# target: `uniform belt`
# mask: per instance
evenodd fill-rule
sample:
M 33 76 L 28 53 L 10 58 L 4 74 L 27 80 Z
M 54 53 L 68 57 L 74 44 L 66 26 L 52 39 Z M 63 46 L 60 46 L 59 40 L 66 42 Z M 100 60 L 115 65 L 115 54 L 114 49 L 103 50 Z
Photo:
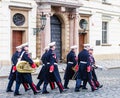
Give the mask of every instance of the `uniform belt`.
M 88 63 L 84 61 L 80 61 L 81 62 L 79 63 L 86 64 Z
M 57 65 L 59 64 L 55 63 L 53 64 Z
M 47 62 L 47 64 L 50 64 L 50 62 Z
M 47 64 L 50 64 L 50 62 L 47 62 Z M 57 65 L 59 64 L 55 63 L 53 64 Z
M 68 64 L 73 64 L 73 62 L 68 62 Z

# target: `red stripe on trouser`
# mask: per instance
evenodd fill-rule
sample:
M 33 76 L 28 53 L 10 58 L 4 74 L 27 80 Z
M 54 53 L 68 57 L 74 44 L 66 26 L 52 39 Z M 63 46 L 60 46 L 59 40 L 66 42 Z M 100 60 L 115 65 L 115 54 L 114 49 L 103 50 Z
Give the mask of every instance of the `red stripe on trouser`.
M 95 84 L 98 88 L 99 86 L 100 85 L 98 81 L 95 81 Z
M 96 89 L 96 87 L 93 81 L 91 79 L 90 83 L 93 89 Z
M 61 90 L 63 90 L 64 89 L 62 83 L 60 82 L 58 82 L 58 85 Z
M 55 86 L 54 82 L 50 82 L 51 88 L 52 89 L 56 88 L 55 87 Z
M 34 83 L 32 83 L 32 88 L 33 86 L 34 91 L 37 91 L 37 89 Z
M 23 83 L 24 88 L 27 89 L 28 89 L 28 84 L 27 83 Z

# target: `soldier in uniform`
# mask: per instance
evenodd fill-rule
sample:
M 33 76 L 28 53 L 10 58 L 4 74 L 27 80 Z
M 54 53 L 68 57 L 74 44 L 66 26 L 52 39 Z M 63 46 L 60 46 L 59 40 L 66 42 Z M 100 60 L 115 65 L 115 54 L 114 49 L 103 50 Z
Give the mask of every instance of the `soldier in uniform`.
M 38 75 L 37 79 L 39 79 L 39 82 L 37 84 L 37 89 L 40 90 L 41 90 L 40 87 L 44 81 L 45 74 L 47 62 L 46 57 L 49 49 L 48 45 L 46 48 L 45 46 L 45 50 L 44 48 L 45 52 L 42 56 L 41 58 L 42 64 L 43 65 Z M 50 82 L 50 86 L 52 90 L 55 89 L 55 85 L 54 82 Z
M 22 50 L 22 46 L 17 46 L 16 49 L 16 51 L 13 55 L 11 61 L 12 59 L 12 66 L 9 76 L 9 80 L 6 92 L 13 92 L 12 88 L 11 90 L 13 84 L 16 79 L 16 65 L 18 61 L 18 59 Z M 29 87 L 27 83 L 23 83 L 23 86 L 26 92 L 29 88 Z
M 95 60 L 93 56 L 93 49 L 92 46 L 89 50 L 90 57 L 88 58 L 90 58 L 90 62 L 92 74 L 93 80 L 95 84 L 96 87 L 100 88 L 104 85 L 100 85 L 99 80 L 98 82 L 97 76 L 95 72 L 96 67 L 97 68 L 95 64 Z
M 64 80 L 65 80 L 64 83 L 64 87 L 65 89 L 69 89 L 68 85 L 70 78 L 71 80 L 74 74 L 75 74 L 75 70 L 73 70 L 74 67 L 78 65 L 76 65 L 77 63 L 77 59 L 75 58 L 77 58 L 75 53 L 77 48 L 76 44 L 75 46 L 71 46 L 71 50 L 67 55 L 67 66 L 65 71 Z
M 42 93 L 44 94 L 49 93 L 49 91 L 48 93 L 46 89 L 48 84 L 48 83 L 53 82 L 55 81 L 59 89 L 60 93 L 64 92 L 63 91 L 63 85 L 62 85 L 60 76 L 57 63 L 57 58 L 55 52 L 55 42 L 53 42 L 49 44 L 50 48 L 47 54 L 47 59 L 46 57 L 47 61 L 47 66 L 46 64 L 47 68 L 45 74 L 45 79 L 43 87 L 43 92 Z
M 37 89 L 34 83 L 33 84 L 31 73 L 21 73 L 17 72 L 16 79 L 16 85 L 15 89 L 14 96 L 21 95 L 19 92 L 19 88 L 21 83 L 25 81 L 26 82 L 28 83 L 33 91 L 33 92 L 35 95 L 41 92 L 37 91 Z M 22 45 L 23 49 L 21 53 L 22 57 L 21 55 L 20 58 L 21 60 L 29 62 L 29 64 L 30 64 L 32 68 L 36 68 L 36 65 L 32 60 L 29 55 L 28 50 L 28 44 L 26 43 Z
M 47 65 L 46 57 L 49 47 L 45 47 L 44 51 L 45 49 L 45 53 L 42 55 L 41 59 L 42 63 L 42 67 L 38 75 L 37 79 L 39 79 L 39 82 L 37 84 L 37 89 L 40 90 L 41 90 L 40 87 L 41 85 L 44 81 L 44 77 L 45 73 L 43 73 L 47 70 L 46 69 L 45 65 Z
M 89 54 L 88 49 L 89 51 L 90 45 L 88 44 L 84 44 L 84 49 L 78 54 L 78 58 L 79 70 L 78 71 L 76 83 L 75 92 L 79 92 L 80 87 L 82 79 L 84 81 L 88 81 L 91 87 L 92 92 L 93 91 L 98 89 L 97 88 L 94 83 L 92 79 L 91 70 L 90 65 L 90 61 L 89 56 L 90 58 Z

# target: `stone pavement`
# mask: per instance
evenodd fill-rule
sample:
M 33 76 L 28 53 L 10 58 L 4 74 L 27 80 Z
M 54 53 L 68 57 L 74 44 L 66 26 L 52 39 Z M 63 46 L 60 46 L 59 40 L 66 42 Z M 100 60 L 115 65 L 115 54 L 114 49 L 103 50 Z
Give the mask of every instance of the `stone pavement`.
M 22 95 L 20 96 L 14 97 L 13 93 L 6 93 L 6 86 L 8 82 L 8 79 L 6 78 L 0 78 L 0 98 L 119 98 L 120 96 L 120 69 L 110 69 L 106 70 L 96 70 L 96 71 L 98 77 L 98 81 L 99 80 L 102 85 L 103 83 L 103 88 L 101 88 L 98 90 L 94 92 L 91 92 L 91 90 L 89 84 L 87 84 L 88 90 L 80 90 L 80 92 L 74 92 L 75 82 L 75 80 L 71 80 L 69 83 L 69 88 L 71 88 L 64 93 L 60 94 L 58 88 L 54 89 L 56 90 L 51 90 L 48 85 L 48 90 L 50 93 L 51 94 L 42 95 L 44 94 L 34 95 L 33 94 L 32 90 L 25 92 L 22 86 L 20 88 L 20 93 L 22 93 Z M 33 75 L 33 80 L 35 84 L 39 81 L 36 79 L 37 75 Z M 63 77 L 64 73 L 61 73 L 61 78 L 63 79 Z M 15 87 L 14 86 L 13 84 L 13 91 Z M 63 80 L 61 81 L 64 82 Z

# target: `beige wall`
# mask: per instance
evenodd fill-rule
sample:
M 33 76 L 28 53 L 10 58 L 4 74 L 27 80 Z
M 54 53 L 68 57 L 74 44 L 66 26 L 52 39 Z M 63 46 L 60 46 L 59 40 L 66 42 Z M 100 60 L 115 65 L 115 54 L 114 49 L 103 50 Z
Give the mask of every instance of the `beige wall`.
M 36 4 L 34 0 L 25 1 L 25 0 L 24 1 L 24 2 L 20 0 L 19 1 L 17 0 L 2 0 L 2 2 L 0 2 L 0 46 L 1 50 L 0 48 L 0 53 L 2 56 L 0 58 L 0 64 L 5 65 L 11 65 L 12 48 L 12 31 L 15 30 L 20 30 L 24 32 L 23 35 L 23 43 L 27 41 L 28 41 L 29 44 L 30 42 L 30 50 L 32 50 L 31 53 L 32 51 L 32 56 L 35 57 L 36 57 L 36 53 L 35 55 L 36 49 L 36 36 L 33 35 L 33 28 L 36 27 Z M 17 26 L 13 24 L 12 18 L 15 13 L 22 13 L 25 17 L 26 21 L 24 25 L 17 27 Z

